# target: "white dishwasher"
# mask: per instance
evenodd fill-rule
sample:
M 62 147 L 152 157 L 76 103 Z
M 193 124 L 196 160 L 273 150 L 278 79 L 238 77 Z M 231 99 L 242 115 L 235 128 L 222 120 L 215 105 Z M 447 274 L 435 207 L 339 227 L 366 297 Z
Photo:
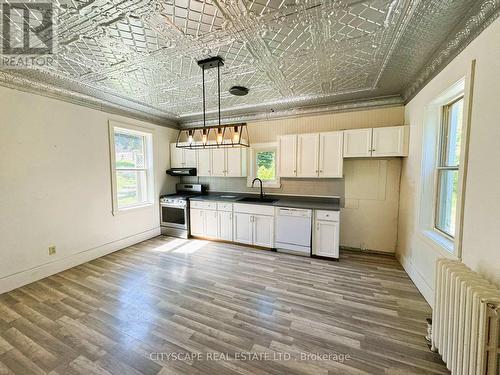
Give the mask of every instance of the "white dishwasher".
M 276 213 L 276 235 L 275 246 L 277 251 L 293 253 L 298 255 L 311 256 L 312 217 L 312 209 L 305 209 L 278 207 Z

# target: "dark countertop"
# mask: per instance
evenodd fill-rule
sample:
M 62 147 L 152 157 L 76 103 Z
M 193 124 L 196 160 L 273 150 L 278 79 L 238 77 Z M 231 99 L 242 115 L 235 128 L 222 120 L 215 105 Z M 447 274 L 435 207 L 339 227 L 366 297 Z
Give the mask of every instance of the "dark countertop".
M 240 200 L 246 197 L 259 197 L 259 194 L 245 193 L 212 192 L 211 192 L 206 194 L 190 198 L 190 200 L 205 201 L 215 201 L 237 203 L 270 205 L 280 207 L 285 207 L 311 209 L 315 209 L 336 211 L 340 211 L 340 198 L 315 197 L 299 196 L 277 195 L 265 195 L 265 198 L 277 199 L 276 201 L 271 203 L 267 202 L 241 202 Z

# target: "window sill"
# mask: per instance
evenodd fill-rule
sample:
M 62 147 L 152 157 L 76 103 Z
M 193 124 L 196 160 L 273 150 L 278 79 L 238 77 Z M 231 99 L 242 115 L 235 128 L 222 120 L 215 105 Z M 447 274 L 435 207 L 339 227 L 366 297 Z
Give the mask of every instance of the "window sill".
M 455 253 L 455 246 L 454 241 L 443 235 L 434 230 L 428 230 L 423 230 L 422 233 L 423 237 L 435 247 L 443 256 L 448 257 L 452 257 L 458 259 Z
M 151 207 L 155 204 L 150 202 L 151 203 L 146 203 L 144 204 L 131 206 L 117 209 L 113 209 L 113 216 L 134 212 L 146 209 Z

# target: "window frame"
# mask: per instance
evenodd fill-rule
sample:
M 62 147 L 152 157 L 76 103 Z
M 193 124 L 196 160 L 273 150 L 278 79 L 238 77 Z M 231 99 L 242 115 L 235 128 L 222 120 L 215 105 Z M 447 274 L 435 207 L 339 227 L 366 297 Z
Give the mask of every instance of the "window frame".
M 462 100 L 465 108 L 465 96 L 462 91 L 460 94 L 449 101 L 440 106 L 441 114 L 439 124 L 439 130 L 437 144 L 436 148 L 437 150 L 435 173 L 434 202 L 433 219 L 433 229 L 451 241 L 455 240 L 457 233 L 457 229 L 455 226 L 455 232 L 453 235 L 438 227 L 438 218 L 441 205 L 440 194 L 441 182 L 440 175 L 445 171 L 455 171 L 460 174 L 461 161 L 463 160 L 461 153 L 459 163 L 455 165 L 447 165 L 445 161 L 449 145 L 448 139 L 448 135 L 450 128 L 450 112 L 453 105 Z M 456 213 L 458 213 L 458 196 L 460 188 L 460 178 L 457 179 L 457 202 Z M 465 123 L 465 112 L 463 109 L 462 116 L 463 116 L 461 133 L 463 134 Z M 462 150 L 462 143 L 460 146 Z
M 280 178 L 279 173 L 279 151 L 277 142 L 270 142 L 268 143 L 252 144 L 249 151 L 248 166 L 247 187 L 251 187 L 253 179 L 257 177 L 256 158 L 256 154 L 259 152 L 275 152 L 275 179 L 271 181 L 269 180 L 263 180 L 263 187 L 270 188 L 280 188 L 281 186 Z
M 418 229 L 417 234 L 423 241 L 443 257 L 460 260 L 462 255 L 463 225 L 464 204 L 467 178 L 467 171 L 469 143 L 469 137 L 474 83 L 475 61 L 473 61 L 464 75 L 441 92 L 436 94 L 435 98 L 428 102 L 423 113 L 422 122 L 414 126 L 423 126 L 421 149 L 420 182 L 417 187 L 420 198 L 417 222 Z M 442 107 L 463 95 L 464 100 L 458 180 L 455 238 L 451 238 L 434 228 L 435 216 L 437 177 L 436 170 L 438 152 L 438 142 L 440 138 L 440 133 L 443 114 Z
M 113 215 L 151 207 L 155 204 L 155 184 L 153 162 L 154 161 L 153 144 L 154 129 L 139 126 L 111 120 L 109 120 L 109 137 L 110 159 L 112 194 L 112 211 Z M 124 134 L 137 135 L 144 137 L 144 168 L 116 168 L 115 134 L 120 132 Z M 147 201 L 120 207 L 118 203 L 117 171 L 145 171 L 146 179 Z

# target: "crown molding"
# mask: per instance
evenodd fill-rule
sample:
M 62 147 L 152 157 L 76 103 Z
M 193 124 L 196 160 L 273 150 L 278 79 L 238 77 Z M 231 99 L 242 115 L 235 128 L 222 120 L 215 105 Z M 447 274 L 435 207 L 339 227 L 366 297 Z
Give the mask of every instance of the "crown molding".
M 379 97 L 361 100 L 345 101 L 326 105 L 318 106 L 299 107 L 294 109 L 274 111 L 272 112 L 267 111 L 247 113 L 234 116 L 227 116 L 222 118 L 222 123 L 226 124 L 246 122 L 252 122 L 281 119 L 285 118 L 318 115 L 341 112 L 367 110 L 368 109 L 381 108 L 399 106 L 403 106 L 403 99 L 398 95 L 393 96 Z M 202 120 L 180 122 L 181 128 L 188 128 L 204 125 Z M 217 125 L 219 121 L 215 118 L 211 118 L 206 120 L 206 125 Z
M 159 111 L 142 104 L 133 102 L 121 97 L 115 96 L 108 100 L 66 89 L 50 84 L 24 77 L 18 74 L 4 71 L 0 71 L 0 86 L 18 90 L 50 98 L 59 100 L 101 111 L 116 115 L 119 115 L 162 126 L 178 129 L 179 123 L 164 115 Z

